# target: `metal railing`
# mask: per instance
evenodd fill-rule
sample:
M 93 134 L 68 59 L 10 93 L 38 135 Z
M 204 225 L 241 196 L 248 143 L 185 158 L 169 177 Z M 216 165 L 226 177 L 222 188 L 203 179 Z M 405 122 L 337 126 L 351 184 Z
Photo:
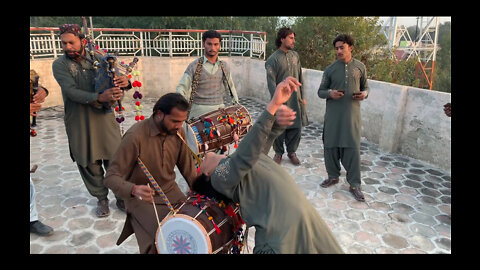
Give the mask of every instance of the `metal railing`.
M 162 29 L 131 29 L 109 28 L 93 28 L 89 29 L 94 41 L 100 48 L 109 52 L 116 52 L 122 56 L 167 56 L 171 57 L 178 56 L 198 56 L 203 55 L 203 49 L 201 37 L 206 30 Z M 221 49 L 218 55 L 239 56 L 245 56 L 259 58 L 265 60 L 266 42 L 266 32 L 246 31 L 217 30 L 222 36 L 222 40 Z M 43 58 L 56 58 L 63 53 L 58 28 L 48 27 L 30 27 L 30 59 Z

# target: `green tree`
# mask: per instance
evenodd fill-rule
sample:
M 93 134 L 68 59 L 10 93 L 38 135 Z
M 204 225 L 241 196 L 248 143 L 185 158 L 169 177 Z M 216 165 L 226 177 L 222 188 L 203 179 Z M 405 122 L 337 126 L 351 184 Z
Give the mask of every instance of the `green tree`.
M 370 79 L 404 85 L 419 87 L 420 81 L 415 75 L 415 67 L 418 61 L 414 58 L 410 58 L 409 60 L 403 60 L 399 61 L 392 58 L 391 56 L 393 52 L 388 51 L 388 49 L 381 49 L 377 56 L 370 64 L 370 68 L 368 71 L 368 75 Z
M 333 45 L 333 41 L 337 35 L 342 33 L 351 35 L 355 40 L 353 56 L 362 62 L 366 65 L 368 77 L 372 79 L 406 85 L 418 86 L 419 82 L 415 78 L 415 60 L 403 61 L 395 61 L 391 58 L 392 53 L 386 49 L 387 41 L 378 23 L 378 17 L 300 17 L 294 25 L 296 33 L 296 50 L 300 55 L 302 60 L 302 64 L 305 68 L 309 68 L 323 70 L 336 59 Z
M 446 22 L 439 26 L 438 41 L 438 49 L 436 57 L 436 63 L 434 72 L 433 85 L 433 89 L 440 91 L 447 92 L 451 93 L 451 22 Z
M 370 63 L 377 53 L 377 49 L 386 44 L 386 39 L 384 35 L 380 33 L 380 26 L 378 23 L 378 17 L 299 17 L 293 26 L 296 33 L 296 51 L 300 54 L 302 61 L 302 65 L 307 68 L 323 70 L 335 60 L 335 53 L 333 47 L 333 41 L 337 35 L 342 33 L 351 35 L 355 38 L 354 57 L 365 63 L 368 69 Z

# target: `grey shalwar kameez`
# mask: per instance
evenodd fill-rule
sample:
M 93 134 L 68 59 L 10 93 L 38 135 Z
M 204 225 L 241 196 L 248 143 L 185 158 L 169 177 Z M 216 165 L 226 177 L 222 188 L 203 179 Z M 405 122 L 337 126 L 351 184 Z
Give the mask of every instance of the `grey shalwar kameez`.
M 347 172 L 346 178 L 351 187 L 355 188 L 360 186 L 361 181 L 360 176 L 360 152 L 361 122 L 360 101 L 352 98 L 352 93 L 363 91 L 367 91 L 367 98 L 369 90 L 365 65 L 356 59 L 352 58 L 351 62 L 345 63 L 339 59 L 325 69 L 321 83 L 318 92 L 318 97 L 326 99 L 326 108 L 323 133 L 325 164 L 329 178 L 336 178 L 340 176 L 340 159 Z M 345 90 L 344 96 L 338 99 L 334 99 L 330 98 L 330 89 L 339 90 Z

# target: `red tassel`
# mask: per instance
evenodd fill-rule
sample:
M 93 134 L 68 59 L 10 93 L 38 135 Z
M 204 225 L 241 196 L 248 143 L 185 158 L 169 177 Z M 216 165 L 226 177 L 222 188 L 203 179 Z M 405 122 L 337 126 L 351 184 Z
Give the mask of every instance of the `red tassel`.
M 228 216 L 233 217 L 235 215 L 234 210 L 230 205 L 225 209 L 225 212 Z
M 221 232 L 221 231 L 218 226 L 217 226 L 213 220 L 212 218 L 212 222 L 215 228 L 217 234 L 220 234 Z

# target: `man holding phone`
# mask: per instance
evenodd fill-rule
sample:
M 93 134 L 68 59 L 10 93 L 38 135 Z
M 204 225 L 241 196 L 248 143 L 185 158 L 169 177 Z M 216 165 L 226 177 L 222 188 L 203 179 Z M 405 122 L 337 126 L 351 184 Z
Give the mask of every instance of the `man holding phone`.
M 354 46 L 354 41 L 352 37 L 348 35 L 342 34 L 336 37 L 333 42 L 337 58 L 337 60 L 325 69 L 321 83 L 318 90 L 318 97 L 326 99 L 326 111 L 325 113 L 323 135 L 325 164 L 327 170 L 328 178 L 320 184 L 324 188 L 329 187 L 339 182 L 340 170 L 341 170 L 340 161 L 347 172 L 346 179 L 350 186 L 350 191 L 357 201 L 365 201 L 365 198 L 360 188 L 361 183 L 360 166 L 360 150 L 361 124 L 360 102 L 368 97 L 369 90 L 365 65 L 358 60 L 352 57 L 352 53 Z

